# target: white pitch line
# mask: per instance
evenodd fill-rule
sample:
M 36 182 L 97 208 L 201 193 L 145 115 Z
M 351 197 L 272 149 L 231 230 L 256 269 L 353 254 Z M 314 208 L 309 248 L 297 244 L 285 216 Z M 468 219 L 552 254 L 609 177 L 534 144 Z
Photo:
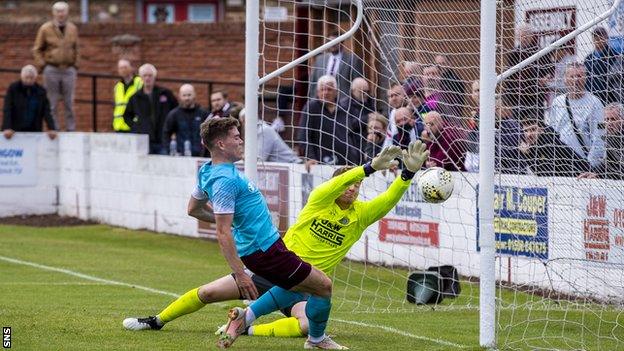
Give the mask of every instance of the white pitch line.
M 0 286 L 9 285 L 23 285 L 27 286 L 34 285 L 57 286 L 111 286 L 107 283 L 99 283 L 93 282 L 95 283 L 79 282 L 1 282 Z
M 150 292 L 169 296 L 177 298 L 181 295 L 173 293 L 139 285 L 110 280 L 96 277 L 65 269 L 54 267 L 49 266 L 27 261 L 12 258 L 3 256 L 0 256 L 0 260 L 4 261 L 33 267 L 45 270 L 52 271 L 69 275 L 92 281 L 113 285 L 122 286 L 133 288 Z
M 0 256 L 0 260 L 12 263 L 65 274 L 96 282 L 110 285 L 123 286 L 137 289 L 149 292 L 178 298 L 182 295 L 174 293 L 134 284 L 100 278 L 66 269 L 49 266 L 36 263 L 3 256 Z M 413 334 L 394 328 L 381 325 L 377 325 L 354 321 L 332 318 L 330 318 L 331 320 L 342 323 L 378 329 L 403 336 L 419 340 L 429 341 L 443 345 L 458 348 L 466 348 L 467 346 L 458 344 L 443 340 L 430 338 Z M 214 304 L 215 305 L 223 305 L 219 303 Z
M 449 346 L 456 348 L 466 348 L 467 346 L 440 339 L 429 338 L 424 336 L 417 335 L 387 326 L 370 324 L 366 323 L 348 320 L 344 320 L 335 318 L 331 318 L 332 321 L 359 326 L 373 328 L 377 329 L 381 329 L 388 332 L 393 333 L 412 338 L 424 341 L 434 342 L 442 345 Z

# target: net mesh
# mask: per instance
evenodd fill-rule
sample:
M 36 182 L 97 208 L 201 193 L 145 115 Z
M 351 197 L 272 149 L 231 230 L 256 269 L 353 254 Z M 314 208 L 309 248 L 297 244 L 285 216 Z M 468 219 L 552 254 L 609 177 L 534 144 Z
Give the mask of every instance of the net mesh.
M 478 326 L 479 233 L 477 221 L 479 108 L 478 100 L 480 1 L 364 1 L 364 17 L 361 28 L 338 49 L 322 53 L 280 76 L 261 88 L 261 120 L 292 146 L 302 161 L 317 160 L 312 167 L 290 175 L 301 188 L 302 206 L 310 189 L 328 179 L 337 165 L 363 164 L 385 144 L 406 145 L 417 138 L 427 142 L 432 154 L 429 165 L 452 169 L 456 186 L 452 197 L 442 204 L 425 204 L 414 184 L 384 220 L 369 227 L 334 274 L 334 310 L 358 314 L 402 312 L 444 313 L 455 327 L 467 320 Z M 622 116 L 622 60 L 619 53 L 624 24 L 624 7 L 620 6 L 614 15 L 513 75 L 497 86 L 496 127 L 495 226 L 497 254 L 497 345 L 504 349 L 624 349 L 624 327 L 621 316 L 624 292 L 624 221 Z M 356 8 L 348 1 L 311 1 L 265 0 L 261 5 L 260 77 L 323 45 L 332 35 L 346 32 L 356 19 Z M 609 9 L 614 1 L 497 0 L 497 70 L 499 74 Z M 420 306 L 405 299 L 409 273 L 417 273 L 418 287 L 427 286 L 427 268 L 452 264 L 459 274 L 462 291 L 455 299 L 449 293 L 439 304 Z M 368 201 L 387 189 L 397 173 L 389 172 L 365 179 L 359 199 Z M 605 28 L 604 49 L 596 53 L 602 33 L 597 27 Z M 270 161 L 285 161 L 265 155 L 260 164 L 270 168 Z M 425 301 L 428 297 L 411 289 L 412 297 Z M 290 217 L 293 223 L 301 206 L 296 206 Z M 439 285 L 438 293 L 449 286 Z

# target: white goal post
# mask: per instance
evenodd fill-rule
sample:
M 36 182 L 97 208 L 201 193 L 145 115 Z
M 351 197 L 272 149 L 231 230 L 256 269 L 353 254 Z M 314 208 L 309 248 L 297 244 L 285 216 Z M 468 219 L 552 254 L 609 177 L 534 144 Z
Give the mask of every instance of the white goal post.
M 493 200 L 494 196 L 494 174 L 495 138 L 494 134 L 495 122 L 495 82 L 496 12 L 496 1 L 481 0 L 481 13 L 480 70 L 480 109 L 481 113 L 479 143 L 480 156 L 479 161 L 479 206 L 479 229 L 482 234 L 481 238 L 480 275 L 480 295 L 479 299 L 480 311 L 480 346 L 485 347 L 495 347 L 496 343 L 495 306 L 496 281 L 495 270 L 495 237 L 493 224 L 494 216 Z

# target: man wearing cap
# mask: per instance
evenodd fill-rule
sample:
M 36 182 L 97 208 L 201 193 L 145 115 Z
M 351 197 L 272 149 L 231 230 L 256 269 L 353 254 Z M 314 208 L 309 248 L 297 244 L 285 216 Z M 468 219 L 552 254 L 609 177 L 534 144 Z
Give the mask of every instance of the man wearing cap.
M 586 89 L 600 99 L 604 105 L 618 101 L 622 93 L 620 88 L 622 79 L 621 72 L 622 58 L 609 44 L 609 37 L 605 28 L 601 27 L 597 27 L 593 32 L 593 39 L 595 50 L 586 56 L 584 63 L 587 73 Z
M 73 103 L 78 54 L 78 31 L 76 26 L 68 20 L 69 14 L 69 7 L 66 2 L 58 1 L 52 7 L 53 20 L 46 22 L 39 28 L 33 48 L 35 64 L 39 70 L 43 72 L 43 85 L 46 90 L 55 124 L 61 127 L 56 112 L 56 106 L 62 98 L 65 108 L 65 126 L 67 131 L 74 131 L 76 127 L 73 107 Z

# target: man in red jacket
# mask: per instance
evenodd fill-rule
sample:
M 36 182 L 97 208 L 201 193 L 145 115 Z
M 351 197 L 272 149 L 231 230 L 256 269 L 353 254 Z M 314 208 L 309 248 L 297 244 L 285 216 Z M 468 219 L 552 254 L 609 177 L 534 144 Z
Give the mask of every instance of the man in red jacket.
M 445 122 L 440 114 L 435 111 L 431 111 L 424 116 L 425 124 L 425 130 L 422 132 L 421 139 L 425 142 L 430 153 L 430 157 L 426 164 L 427 167 L 441 167 L 447 170 L 454 171 L 459 171 L 464 170 L 464 161 L 466 150 L 466 137 L 465 133 L 456 127 Z

